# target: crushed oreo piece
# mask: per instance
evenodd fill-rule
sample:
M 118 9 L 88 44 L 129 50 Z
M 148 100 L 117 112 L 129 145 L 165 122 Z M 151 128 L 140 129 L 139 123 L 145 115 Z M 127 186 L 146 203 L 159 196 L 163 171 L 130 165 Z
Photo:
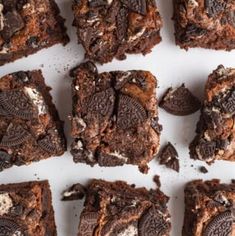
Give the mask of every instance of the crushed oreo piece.
M 160 176 L 159 175 L 155 175 L 153 178 L 153 180 L 159 189 L 161 187 Z
M 121 0 L 122 3 L 131 10 L 140 14 L 145 15 L 146 15 L 147 11 L 147 7 L 146 0 Z
M 80 235 L 93 235 L 94 230 L 98 223 L 98 213 L 94 212 L 82 212 L 80 219 L 80 223 L 79 228 Z
M 206 167 L 202 166 L 199 168 L 200 172 L 205 174 L 209 172 L 208 171 Z
M 0 150 L 0 171 L 4 171 L 3 170 L 12 166 L 11 159 L 11 157 L 7 152 L 3 151 Z
M 122 41 L 122 40 L 126 39 L 128 27 L 128 10 L 125 8 L 124 7 L 120 8 L 120 9 L 116 18 L 118 19 L 116 19 L 117 25 L 117 34 L 118 40 Z
M 67 201 L 78 200 L 84 198 L 84 197 L 86 194 L 86 188 L 82 185 L 78 183 L 73 185 L 63 192 L 62 202 L 63 201 Z
M 182 86 L 175 89 L 171 88 L 169 88 L 163 97 L 159 104 L 159 106 L 168 112 L 168 113 L 179 116 L 185 116 L 194 113 L 200 109 L 201 105 L 201 103 L 183 84 Z
M 16 223 L 14 219 L 7 218 L 1 217 L 0 220 L 0 235 L 5 236 L 16 235 L 15 233 L 18 232 L 17 235 L 23 235 L 24 235 L 24 231 L 23 227 Z
M 164 146 L 162 150 L 158 156 L 159 161 L 160 159 L 160 164 L 165 165 L 165 166 L 174 170 L 178 172 L 179 172 L 179 163 L 178 154 L 174 146 L 169 142 L 168 143 L 168 144 Z

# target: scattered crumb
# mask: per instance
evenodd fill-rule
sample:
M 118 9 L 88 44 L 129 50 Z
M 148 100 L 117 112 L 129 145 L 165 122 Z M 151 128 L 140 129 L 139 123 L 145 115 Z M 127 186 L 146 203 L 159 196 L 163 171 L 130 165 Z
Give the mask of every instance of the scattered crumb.
M 159 175 L 155 175 L 153 178 L 153 180 L 157 186 L 158 187 L 160 188 L 161 187 L 160 176 Z
M 86 194 L 86 188 L 82 185 L 78 183 L 78 184 L 73 185 L 64 191 L 62 195 L 62 201 L 69 201 L 82 199 Z
M 205 168 L 207 167 L 201 166 L 199 169 L 200 172 L 206 174 L 204 173 L 208 173 L 208 170 Z

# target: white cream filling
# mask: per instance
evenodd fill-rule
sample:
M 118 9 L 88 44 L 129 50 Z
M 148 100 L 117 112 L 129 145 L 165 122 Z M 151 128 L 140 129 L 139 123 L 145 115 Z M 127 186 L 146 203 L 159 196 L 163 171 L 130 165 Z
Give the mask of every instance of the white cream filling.
M 13 207 L 13 203 L 11 198 L 10 197 L 8 193 L 4 193 L 0 194 L 0 216 L 4 216 L 3 215 L 8 213 L 11 208 Z
M 133 225 L 129 225 L 128 228 L 127 228 L 123 231 L 117 234 L 117 236 L 136 236 L 138 235 L 138 231 L 136 227 Z

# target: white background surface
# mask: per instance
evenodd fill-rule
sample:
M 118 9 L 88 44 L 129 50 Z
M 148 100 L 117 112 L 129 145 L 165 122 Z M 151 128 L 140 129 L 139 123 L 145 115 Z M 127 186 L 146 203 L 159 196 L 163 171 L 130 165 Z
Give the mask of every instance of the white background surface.
M 160 109 L 160 122 L 163 126 L 163 131 L 161 137 L 161 144 L 171 141 L 176 147 L 179 154 L 181 170 L 179 174 L 158 164 L 156 160 L 151 161 L 148 175 L 141 174 L 135 166 L 129 166 L 110 168 L 91 167 L 83 164 L 74 164 L 69 152 L 65 153 L 63 157 L 58 157 L 32 164 L 26 167 L 15 167 L 0 173 L 0 183 L 19 182 L 24 181 L 49 179 L 53 193 L 53 201 L 58 232 L 58 236 L 76 236 L 79 218 L 83 202 L 76 201 L 64 203 L 60 201 L 62 190 L 72 184 L 78 182 L 85 184 L 91 178 L 103 178 L 107 180 L 125 180 L 138 186 L 155 187 L 152 178 L 155 174 L 161 175 L 162 189 L 170 198 L 169 207 L 172 218 L 172 236 L 180 236 L 182 227 L 184 206 L 183 199 L 183 188 L 186 182 L 198 178 L 208 179 L 219 178 L 228 183 L 231 178 L 235 178 L 235 163 L 219 161 L 208 167 L 209 174 L 201 174 L 197 168 L 205 163 L 189 159 L 188 146 L 194 135 L 195 126 L 198 119 L 199 113 L 184 117 L 176 117 L 166 113 Z M 202 100 L 204 87 L 208 74 L 220 64 L 229 67 L 235 67 L 235 52 L 219 52 L 201 49 L 192 49 L 187 52 L 178 48 L 174 43 L 174 36 L 172 16 L 172 0 L 157 0 L 163 20 L 164 26 L 162 32 L 163 41 L 155 47 L 152 53 L 144 57 L 140 55 L 130 56 L 124 61 L 116 61 L 99 67 L 100 71 L 109 70 L 120 70 L 139 69 L 150 70 L 157 78 L 159 82 L 158 97 L 170 86 L 178 86 L 184 83 Z M 0 67 L 0 77 L 5 74 L 21 70 L 42 69 L 48 85 L 52 87 L 52 93 L 61 117 L 65 122 L 65 130 L 68 137 L 70 128 L 67 116 L 71 111 L 71 79 L 68 75 L 68 70 L 83 61 L 84 50 L 76 44 L 75 28 L 71 27 L 72 21 L 71 0 L 58 0 L 59 6 L 66 21 L 71 42 L 65 47 L 58 45 L 38 53 L 25 59 L 21 59 L 11 64 Z M 68 138 L 69 145 L 72 141 Z

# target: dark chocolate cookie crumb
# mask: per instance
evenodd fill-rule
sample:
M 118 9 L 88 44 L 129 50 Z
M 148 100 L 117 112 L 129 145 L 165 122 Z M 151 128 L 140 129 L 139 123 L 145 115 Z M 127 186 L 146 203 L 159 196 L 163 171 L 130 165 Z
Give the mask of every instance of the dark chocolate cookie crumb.
M 179 163 L 178 154 L 174 146 L 169 142 L 168 143 L 168 144 L 164 146 L 161 152 L 158 156 L 159 161 L 160 159 L 160 164 L 165 165 L 165 166 L 174 170 L 178 172 L 179 172 L 180 166 L 179 168 Z
M 184 116 L 192 114 L 199 110 L 201 106 L 201 103 L 198 98 L 193 95 L 185 86 L 184 83 L 183 85 L 179 87 L 174 89 L 170 88 L 167 90 L 159 104 L 159 106 L 168 112 L 168 113 L 179 116 Z
M 154 183 L 158 186 L 157 187 L 161 188 L 159 187 L 161 187 L 160 176 L 159 175 L 155 175 L 153 178 Z
M 200 172 L 205 174 L 209 172 L 208 171 L 206 167 L 202 166 L 199 168 Z
M 62 202 L 63 201 L 67 201 L 78 200 L 84 198 L 84 197 L 86 194 L 86 188 L 82 185 L 78 183 L 73 185 L 63 192 Z

